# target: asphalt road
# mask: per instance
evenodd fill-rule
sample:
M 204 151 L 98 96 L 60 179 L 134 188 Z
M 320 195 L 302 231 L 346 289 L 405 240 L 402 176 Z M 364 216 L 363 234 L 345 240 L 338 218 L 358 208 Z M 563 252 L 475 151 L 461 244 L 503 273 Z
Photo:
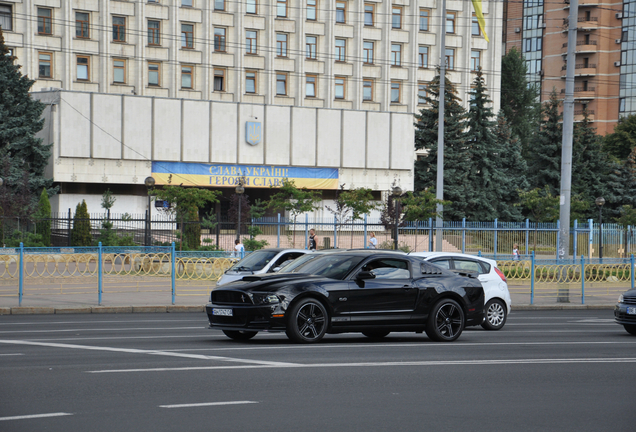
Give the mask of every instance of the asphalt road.
M 424 335 L 398 333 L 376 343 L 358 334 L 326 336 L 319 345 L 292 345 L 283 334 L 260 334 L 248 342 L 233 342 L 219 332 L 208 330 L 204 314 L 40 315 L 0 315 L 0 431 L 341 431 L 636 431 L 636 339 L 613 322 L 612 310 L 583 310 L 579 311 L 515 311 L 502 331 L 488 332 L 479 328 L 469 329 L 454 343 L 433 343 Z

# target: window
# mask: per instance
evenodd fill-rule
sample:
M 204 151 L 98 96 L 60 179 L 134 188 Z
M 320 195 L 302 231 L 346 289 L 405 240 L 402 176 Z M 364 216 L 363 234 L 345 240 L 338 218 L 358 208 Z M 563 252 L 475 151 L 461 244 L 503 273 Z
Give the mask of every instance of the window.
M 90 81 L 89 76 L 90 58 L 87 56 L 76 56 L 77 74 L 77 81 Z
M 374 81 L 370 79 L 366 79 L 364 80 L 363 81 L 363 101 L 373 101 L 374 85 Z
M 126 42 L 126 17 L 113 16 L 112 20 L 113 26 L 113 41 L 118 42 Z
M 373 64 L 374 58 L 374 42 L 370 41 L 364 41 L 363 44 L 363 63 L 366 64 Z
M 622 31 L 621 40 L 623 42 L 627 42 L 628 40 L 628 30 L 624 30 Z M 0 20 L 1 22 L 2 17 L 1 12 L 0 13 Z M 2 27 L 1 23 L 0 23 L 0 27 Z M 1 9 L 1 5 L 0 7 Z
M 277 10 L 277 14 L 276 16 L 280 18 L 286 18 L 287 16 L 287 0 L 276 0 Z
M 429 47 L 427 46 L 419 46 L 419 51 L 418 55 L 419 65 L 420 68 L 426 68 L 428 67 L 428 63 Z
M 12 5 L 0 5 L 0 28 L 4 31 L 13 31 L 12 24 Z
M 402 45 L 400 44 L 392 44 L 391 47 L 391 63 L 389 63 L 393 66 L 400 66 L 401 64 L 401 51 Z
M 257 92 L 256 79 L 257 75 L 256 71 L 246 71 L 246 75 L 245 88 L 246 93 L 250 93 L 254 94 Z
M 216 69 L 215 67 L 214 72 L 214 91 L 218 91 L 221 92 L 225 91 L 225 69 Z
M 335 77 L 335 99 L 345 99 L 346 82 L 346 78 L 342 77 Z
M 148 22 L 148 45 L 160 45 L 160 21 L 150 20 Z
M 215 27 L 214 30 L 214 50 L 218 52 L 225 52 L 226 50 L 226 29 L 224 28 L 219 28 Z
M 306 75 L 306 92 L 305 96 L 308 97 L 316 97 L 316 89 L 317 77 L 314 75 Z
M 83 38 L 87 39 L 90 38 L 89 28 L 89 17 L 90 17 L 89 13 L 81 12 L 75 12 L 76 22 L 76 38 Z
M 619 101 L 619 112 L 625 112 L 625 98 L 620 98 Z
M 246 30 L 246 53 L 249 54 L 257 54 L 257 31 L 253 30 Z
M 185 66 L 185 65 L 181 67 L 181 87 L 184 89 L 192 89 L 193 87 L 193 67 L 191 66 Z
M 453 49 L 446 49 L 445 52 L 446 62 L 446 66 L 449 70 L 453 70 L 454 68 L 454 62 L 455 50 Z
M 121 84 L 126 82 L 126 59 L 113 59 L 113 82 Z
M 193 43 L 193 38 L 194 24 L 181 24 L 181 47 L 183 48 L 190 49 L 194 48 Z
M 405 261 L 393 259 L 383 259 L 379 260 L 376 260 L 369 263 L 362 267 L 361 271 L 371 271 L 374 275 L 376 279 L 408 279 L 411 275 L 409 269 L 408 263 Z
M 367 26 L 374 26 L 374 12 L 375 6 L 372 4 L 365 3 L 364 8 L 364 25 Z
M 456 16 L 456 12 L 448 12 L 446 16 L 446 33 L 455 33 Z
M 277 73 L 276 78 L 276 94 L 279 95 L 287 95 L 287 74 L 283 73 Z
M 400 103 L 401 87 L 401 82 L 397 81 L 392 81 L 391 84 L 391 93 L 390 95 L 391 99 L 391 103 Z
M 422 31 L 429 31 L 429 22 L 430 10 L 426 9 L 420 9 L 419 30 Z
M 277 33 L 276 36 L 276 55 L 279 57 L 287 57 L 287 51 L 288 35 L 284 33 Z
M 427 103 L 426 99 L 427 93 L 427 84 L 425 83 L 420 83 L 422 82 L 418 83 L 418 104 L 422 105 Z
M 181 2 L 181 6 L 184 7 L 192 7 L 193 5 L 193 0 L 182 0 Z
M 392 7 L 392 28 L 395 29 L 401 29 L 402 27 L 402 8 L 400 7 L 394 7 L 396 6 Z
M 225 11 L 225 0 L 214 0 L 214 10 L 219 11 Z
M 528 52 L 532 51 L 532 38 L 528 38 L 524 39 L 524 52 Z
M 313 36 L 306 36 L 306 58 L 309 59 L 316 59 L 316 53 L 317 37 Z
M 346 40 L 344 39 L 336 39 L 335 42 L 335 60 L 340 62 L 344 62 L 346 59 Z
M 37 8 L 38 20 L 38 34 L 47 35 L 52 35 L 52 10 L 45 8 Z
M 52 78 L 52 58 L 53 54 L 49 52 L 38 52 L 39 64 L 39 78 Z
M 148 62 L 148 82 L 149 86 L 161 86 L 161 64 L 156 62 Z
M 472 17 L 471 30 L 471 35 L 474 36 L 481 36 L 481 30 L 479 26 L 478 18 L 477 17 L 473 15 Z
M 480 67 L 481 61 L 480 63 L 481 55 L 481 51 L 479 50 L 471 50 L 470 67 L 471 71 L 477 71 Z
M 536 49 L 537 51 L 541 51 L 542 49 L 542 37 L 537 37 L 536 40 Z M 588 37 L 589 37 L 589 35 L 585 35 Z
M 247 0 L 246 7 L 246 13 L 249 14 L 257 14 L 257 0 Z
M 346 23 L 346 2 L 342 1 L 336 1 L 336 23 Z
M 307 0 L 307 20 L 310 20 L 315 21 L 317 18 L 317 0 Z

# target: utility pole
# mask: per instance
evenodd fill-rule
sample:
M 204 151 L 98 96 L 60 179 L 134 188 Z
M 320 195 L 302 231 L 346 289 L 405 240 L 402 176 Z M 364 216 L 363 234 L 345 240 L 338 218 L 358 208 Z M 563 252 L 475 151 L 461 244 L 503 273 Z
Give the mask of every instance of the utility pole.
M 566 74 L 565 97 L 563 105 L 563 124 L 562 147 L 561 177 L 560 196 L 560 221 L 558 258 L 561 260 L 568 258 L 569 254 L 570 234 L 570 214 L 571 192 L 572 162 L 573 131 L 574 115 L 574 85 L 575 63 L 576 59 L 575 54 L 577 39 L 578 9 L 578 0 L 570 0 L 567 59 Z
M 445 73 L 446 67 L 445 44 L 446 22 L 446 0 L 441 0 L 441 10 L 440 61 L 439 109 L 438 124 L 438 141 L 437 164 L 436 195 L 437 200 L 442 201 L 444 198 L 444 124 L 445 100 Z M 436 220 L 436 251 L 441 252 L 443 243 L 443 205 L 439 202 L 436 209 L 437 213 Z

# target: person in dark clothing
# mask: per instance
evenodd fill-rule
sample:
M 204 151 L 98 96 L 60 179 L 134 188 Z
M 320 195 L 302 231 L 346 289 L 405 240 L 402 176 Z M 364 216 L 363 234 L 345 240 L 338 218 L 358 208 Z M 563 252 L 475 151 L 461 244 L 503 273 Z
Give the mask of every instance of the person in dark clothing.
M 315 250 L 317 249 L 317 245 L 315 237 L 315 231 L 312 227 L 309 232 L 309 250 Z

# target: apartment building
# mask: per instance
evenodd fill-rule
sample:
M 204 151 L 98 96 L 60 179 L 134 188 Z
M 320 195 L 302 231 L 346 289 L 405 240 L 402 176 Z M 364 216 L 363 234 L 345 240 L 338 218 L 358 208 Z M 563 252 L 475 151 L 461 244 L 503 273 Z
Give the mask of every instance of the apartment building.
M 178 163 L 274 165 L 282 167 L 327 168 L 336 169 L 338 182 L 385 191 L 396 179 L 405 190 L 412 189 L 413 135 L 413 113 L 423 108 L 427 85 L 435 76 L 442 52 L 437 39 L 442 28 L 446 31 L 445 59 L 451 80 L 456 83 L 466 108 L 474 69 L 483 68 L 495 111 L 499 110 L 502 2 L 483 1 L 483 8 L 490 44 L 484 38 L 469 1 L 448 0 L 446 17 L 440 17 L 438 0 L 242 0 L 142 0 L 0 0 L 0 22 L 6 42 L 27 74 L 36 81 L 32 91 L 47 93 L 41 98 L 58 107 L 55 139 L 73 139 L 58 128 L 79 126 L 66 118 L 71 103 L 76 102 L 75 110 L 90 113 L 92 124 L 84 142 L 59 142 L 58 149 L 74 149 L 57 155 L 52 171 L 98 160 L 110 161 L 144 160 L 146 164 L 136 167 L 136 176 L 117 182 L 142 184 L 145 176 L 153 174 L 152 164 L 168 161 Z M 97 106 L 107 100 L 122 119 L 113 134 L 123 150 L 100 153 L 98 130 L 111 127 L 115 117 Z M 133 124 L 148 125 L 149 141 L 144 151 L 125 151 L 132 137 L 125 135 Z M 59 170 L 60 182 L 104 183 L 88 169 L 82 173 Z M 246 122 L 259 127 L 260 142 L 246 142 Z M 181 151 L 164 153 L 151 149 L 166 148 L 165 137 L 181 143 Z M 201 147 L 190 149 L 193 130 Z M 111 119 L 109 125 L 98 125 L 102 114 Z M 102 96 L 120 94 L 119 102 Z M 147 106 L 150 114 L 132 108 Z M 50 96 L 57 88 L 62 97 Z M 132 102 L 136 96 L 145 102 Z M 172 124 L 171 115 L 180 119 Z

